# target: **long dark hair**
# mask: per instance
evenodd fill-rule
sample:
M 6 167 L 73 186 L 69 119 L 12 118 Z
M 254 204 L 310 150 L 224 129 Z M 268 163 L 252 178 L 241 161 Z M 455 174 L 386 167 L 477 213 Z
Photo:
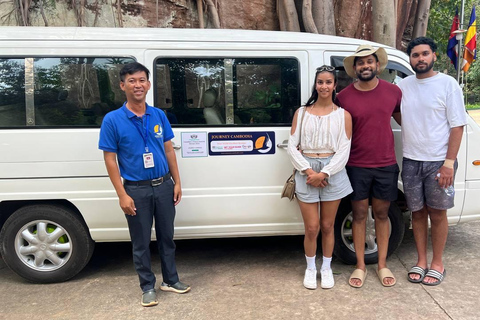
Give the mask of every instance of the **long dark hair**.
M 317 100 L 318 98 L 318 93 L 316 89 L 316 81 L 317 77 L 320 73 L 327 72 L 331 73 L 334 78 L 334 82 L 335 86 L 337 84 L 337 80 L 336 71 L 334 67 L 326 65 L 324 65 L 316 69 L 314 84 L 312 90 L 312 94 L 305 104 L 306 107 L 313 105 Z M 332 101 L 335 101 L 336 93 L 335 89 L 332 94 Z

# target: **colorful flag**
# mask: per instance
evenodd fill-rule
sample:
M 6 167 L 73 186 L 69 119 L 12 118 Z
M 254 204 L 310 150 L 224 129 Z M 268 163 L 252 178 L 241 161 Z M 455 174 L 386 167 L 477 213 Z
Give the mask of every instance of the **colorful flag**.
M 447 54 L 455 68 L 456 70 L 457 68 L 457 60 L 458 54 L 457 49 L 458 41 L 456 38 L 456 34 L 453 32 L 459 29 L 459 24 L 458 9 L 457 7 L 456 11 L 452 24 L 450 32 L 450 34 L 447 47 Z
M 463 66 L 462 68 L 465 73 L 469 70 L 470 66 L 476 59 L 476 23 L 475 6 L 473 6 L 471 15 L 468 29 L 465 38 L 465 46 L 463 58 Z

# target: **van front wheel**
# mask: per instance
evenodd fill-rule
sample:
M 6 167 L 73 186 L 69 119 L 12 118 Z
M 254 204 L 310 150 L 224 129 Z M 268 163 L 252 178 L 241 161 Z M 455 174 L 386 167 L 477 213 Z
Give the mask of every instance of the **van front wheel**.
M 38 283 L 46 283 L 66 281 L 82 270 L 89 260 L 93 252 L 94 244 L 84 223 L 71 211 L 63 207 L 48 205 L 31 205 L 19 209 L 10 216 L 5 223 L 0 233 L 0 252 L 6 264 L 16 273 L 27 280 Z
M 356 264 L 356 259 L 354 246 L 352 229 L 353 217 L 350 200 L 348 199 L 343 199 L 338 210 L 335 223 L 335 247 L 334 252 L 337 258 L 343 262 L 349 264 Z M 401 211 L 396 203 L 392 202 L 389 209 L 390 234 L 388 250 L 387 256 L 393 253 L 401 243 L 403 239 L 405 231 L 405 225 Z M 371 205 L 370 204 L 368 211 L 366 226 L 365 249 L 365 264 L 372 264 L 378 262 L 378 251 L 375 233 L 375 222 Z

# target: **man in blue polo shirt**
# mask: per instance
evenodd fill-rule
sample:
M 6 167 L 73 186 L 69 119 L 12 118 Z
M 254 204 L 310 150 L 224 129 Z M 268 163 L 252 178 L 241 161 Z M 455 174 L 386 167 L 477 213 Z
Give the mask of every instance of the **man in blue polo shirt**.
M 174 230 L 175 206 L 180 202 L 182 194 L 180 178 L 175 154 L 171 140 L 175 136 L 163 111 L 146 104 L 146 95 L 151 86 L 149 79 L 149 70 L 141 64 L 134 62 L 124 66 L 120 72 L 120 87 L 125 92 L 127 100 L 122 107 L 107 114 L 103 121 L 100 132 L 99 149 L 103 150 L 107 172 L 119 198 L 119 203 L 126 217 L 132 242 L 134 266 L 138 274 L 142 291 L 142 306 L 153 306 L 158 304 L 155 287 L 156 278 L 151 269 L 151 259 L 149 247 L 151 236 L 151 230 L 154 219 L 158 249 L 160 253 L 163 280 L 160 290 L 181 293 L 187 293 L 191 287 L 180 282 L 177 273 L 175 259 L 175 244 L 173 240 Z

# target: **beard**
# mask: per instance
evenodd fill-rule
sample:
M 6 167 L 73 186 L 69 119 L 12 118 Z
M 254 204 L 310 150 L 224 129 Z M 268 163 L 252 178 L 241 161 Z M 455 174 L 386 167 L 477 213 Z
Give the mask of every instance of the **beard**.
M 363 71 L 359 72 L 356 72 L 357 78 L 361 81 L 369 81 L 375 78 L 378 72 L 377 68 L 376 70 L 372 69 L 371 72 L 371 74 L 367 76 L 362 75 Z
M 429 72 L 433 67 L 434 63 L 433 59 L 432 62 L 430 64 L 426 64 L 426 65 L 427 66 L 422 69 L 418 68 L 418 63 L 416 66 L 412 66 L 413 70 L 417 73 L 422 74 Z M 425 65 L 424 63 L 423 65 Z

